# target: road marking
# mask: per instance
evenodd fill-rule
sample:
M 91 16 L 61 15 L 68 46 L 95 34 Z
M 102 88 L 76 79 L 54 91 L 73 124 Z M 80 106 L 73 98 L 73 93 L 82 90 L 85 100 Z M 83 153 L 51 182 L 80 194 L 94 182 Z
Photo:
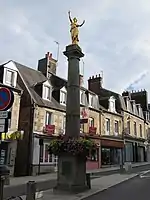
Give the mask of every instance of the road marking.
M 148 171 L 145 171 L 140 174 L 140 178 L 150 178 L 150 175 L 146 176 L 147 173 L 150 173 L 150 170 L 146 170 Z

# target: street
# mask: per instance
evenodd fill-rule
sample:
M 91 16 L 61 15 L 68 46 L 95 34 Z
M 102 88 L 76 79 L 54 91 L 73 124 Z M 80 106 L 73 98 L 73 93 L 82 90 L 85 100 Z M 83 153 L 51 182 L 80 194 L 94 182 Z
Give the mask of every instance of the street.
M 150 199 L 150 194 L 149 190 L 150 186 L 150 172 L 146 174 L 144 174 L 144 175 L 140 177 L 140 176 L 134 178 L 128 181 L 126 181 L 120 184 L 110 188 L 104 191 L 90 197 L 83 199 L 86 200 L 128 200 L 142 200 L 142 199 L 146 200 Z

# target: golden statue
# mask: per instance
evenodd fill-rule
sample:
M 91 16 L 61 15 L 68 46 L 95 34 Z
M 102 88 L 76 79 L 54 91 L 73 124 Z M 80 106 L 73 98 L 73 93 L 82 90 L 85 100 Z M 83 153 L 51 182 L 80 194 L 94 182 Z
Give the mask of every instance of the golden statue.
M 73 20 L 71 19 L 71 15 L 69 10 L 68 15 L 69 13 L 69 19 L 71 23 L 71 29 L 70 30 L 71 34 L 72 44 L 78 44 L 79 40 L 79 32 L 78 27 L 80 27 L 84 25 L 85 21 L 85 19 L 82 24 L 79 25 L 77 22 L 78 22 L 77 19 L 78 18 L 73 18 Z

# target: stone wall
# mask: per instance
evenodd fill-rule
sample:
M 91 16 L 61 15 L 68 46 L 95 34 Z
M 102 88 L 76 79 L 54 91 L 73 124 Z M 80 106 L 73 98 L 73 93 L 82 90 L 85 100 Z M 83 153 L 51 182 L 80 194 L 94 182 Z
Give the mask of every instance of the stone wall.
M 13 105 L 11 109 L 11 124 L 9 130 L 10 131 L 14 131 L 18 130 L 19 117 L 20 107 L 20 98 L 21 98 L 19 94 L 14 92 L 14 101 Z
M 110 119 L 110 135 L 112 136 L 116 134 L 114 134 L 115 132 L 115 121 L 118 121 L 119 127 L 119 135 L 122 135 L 123 128 L 122 117 L 121 115 L 113 113 L 107 112 L 103 112 L 103 114 L 101 116 L 101 135 L 106 135 L 106 119 Z
M 59 111 L 52 109 L 40 107 L 36 106 L 35 110 L 33 127 L 33 131 L 36 132 L 43 132 L 43 128 L 45 125 L 46 112 L 51 112 L 52 114 L 52 124 L 55 125 L 55 134 L 58 134 L 63 127 L 63 121 L 64 123 L 63 119 L 65 115 L 65 112 L 61 111 Z
M 145 120 L 140 118 L 125 112 L 124 113 L 124 126 L 126 131 L 127 127 L 127 123 L 128 119 L 130 122 L 130 135 L 134 137 L 141 138 L 140 133 L 140 123 L 142 127 L 142 138 L 146 138 L 146 129 L 144 121 Z M 137 136 L 135 136 L 134 131 L 134 122 L 136 122 L 137 132 Z

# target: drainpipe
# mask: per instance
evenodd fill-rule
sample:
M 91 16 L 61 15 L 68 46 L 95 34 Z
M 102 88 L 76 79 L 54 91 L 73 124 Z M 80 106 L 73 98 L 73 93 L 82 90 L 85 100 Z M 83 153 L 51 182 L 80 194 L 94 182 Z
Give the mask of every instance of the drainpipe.
M 100 168 L 102 164 L 101 161 L 101 134 L 103 129 L 102 128 L 102 120 L 103 110 L 100 109 L 99 116 L 99 126 L 100 140 L 99 153 L 99 168 Z
M 35 104 L 33 101 L 30 108 L 30 122 L 29 133 L 28 148 L 29 149 L 28 154 L 27 173 L 28 175 L 32 175 L 32 164 L 33 156 L 33 152 L 34 146 L 33 148 L 34 142 L 34 137 L 33 128 L 34 116 Z
M 124 115 L 122 111 L 122 131 L 123 129 L 122 134 L 122 139 L 124 143 L 125 146 L 124 130 L 125 130 L 124 121 Z M 123 154 L 124 150 L 124 146 L 122 149 L 121 147 L 121 162 L 120 169 L 123 170 L 124 162 L 123 157 L 124 159 L 124 152 Z

